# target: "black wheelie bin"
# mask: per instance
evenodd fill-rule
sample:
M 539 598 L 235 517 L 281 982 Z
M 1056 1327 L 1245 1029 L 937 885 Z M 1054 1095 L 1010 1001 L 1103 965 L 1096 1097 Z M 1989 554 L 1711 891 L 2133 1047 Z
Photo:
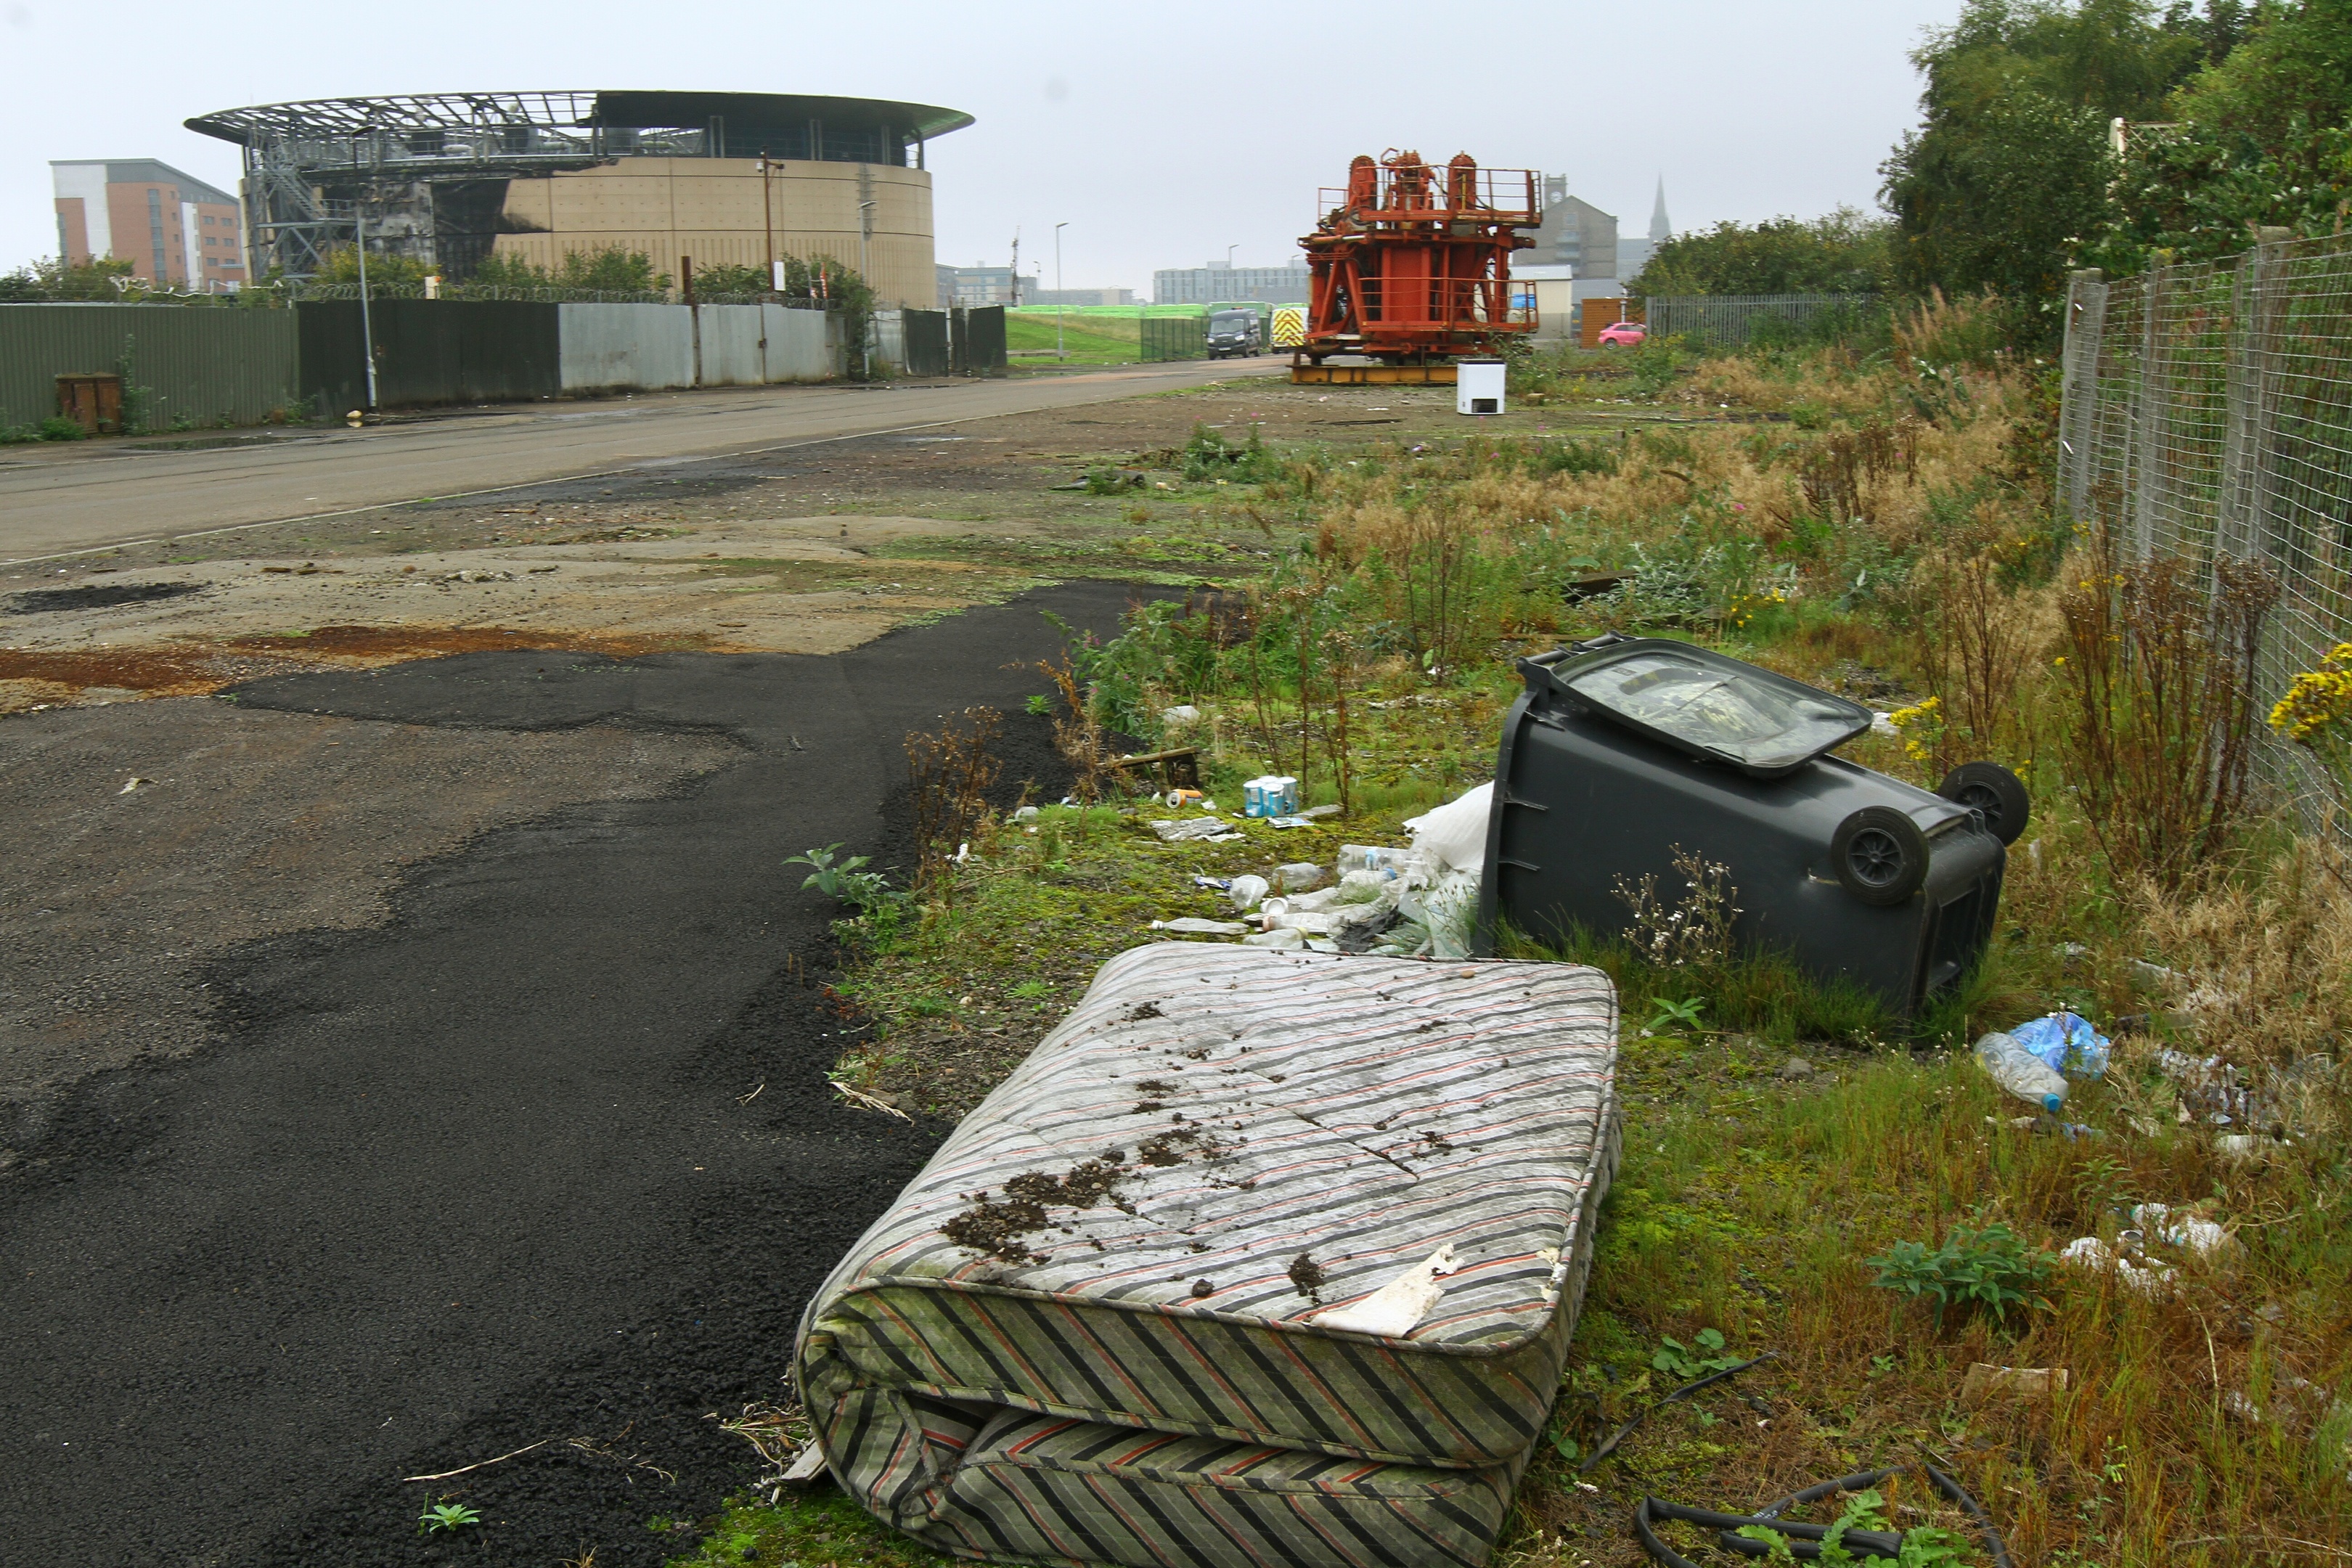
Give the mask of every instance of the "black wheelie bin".
M 2007 846 L 2026 826 L 2028 797 L 2014 775 L 1990 763 L 1964 763 L 1935 794 L 1825 753 L 1871 727 L 1870 709 L 1735 658 L 1680 642 L 1609 635 L 1517 663 L 1527 689 L 1509 711 L 1500 743 L 1478 917 L 1478 951 L 1491 953 L 1501 923 L 1541 940 L 1559 940 L 1574 926 L 1604 935 L 1624 931 L 1633 912 L 1620 892 L 1651 874 L 1669 895 L 1680 887 L 1672 859 L 1678 847 L 1727 867 L 1740 909 L 1732 935 L 1742 948 L 1781 951 L 1815 978 L 1860 985 L 1906 1016 L 1974 965 L 1992 932 Z

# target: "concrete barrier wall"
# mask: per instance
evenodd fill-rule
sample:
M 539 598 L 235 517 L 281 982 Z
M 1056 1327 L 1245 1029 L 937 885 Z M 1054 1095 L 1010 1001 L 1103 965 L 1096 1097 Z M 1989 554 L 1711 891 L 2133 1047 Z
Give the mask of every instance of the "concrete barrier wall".
M 706 305 L 696 308 L 700 346 L 699 383 L 704 385 L 757 385 L 764 381 L 764 357 L 762 337 L 762 308 L 757 305 Z
M 559 305 L 560 380 L 562 392 L 580 392 L 608 388 L 655 389 L 688 386 L 694 384 L 694 346 L 690 314 L 684 306 L 652 304 L 564 304 Z
M 764 341 L 764 379 L 770 383 L 817 382 L 836 378 L 845 373 L 845 355 L 836 318 L 828 312 L 768 304 L 761 306 Z

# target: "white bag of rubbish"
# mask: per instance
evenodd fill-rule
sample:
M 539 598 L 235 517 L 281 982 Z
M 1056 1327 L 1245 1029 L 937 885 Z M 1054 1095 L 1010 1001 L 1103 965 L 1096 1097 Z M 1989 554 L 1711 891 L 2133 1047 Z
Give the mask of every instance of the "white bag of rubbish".
M 1483 871 L 1493 788 L 1491 782 L 1475 787 L 1452 801 L 1402 825 L 1412 837 L 1415 848 L 1433 857 L 1441 868 L 1470 872 L 1475 876 Z
M 1413 838 L 1413 856 L 1405 881 L 1414 889 L 1399 900 L 1398 909 L 1410 920 L 1426 926 L 1429 935 L 1428 953 L 1446 961 L 1469 955 L 1482 880 L 1493 787 L 1491 783 L 1475 787 L 1451 802 L 1403 824 Z

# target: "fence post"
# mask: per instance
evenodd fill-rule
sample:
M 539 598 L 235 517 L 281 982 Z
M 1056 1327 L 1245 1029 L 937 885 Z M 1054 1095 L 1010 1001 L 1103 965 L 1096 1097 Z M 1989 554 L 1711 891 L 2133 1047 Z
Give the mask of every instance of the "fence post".
M 2131 500 L 2130 552 L 2137 559 L 2147 559 L 2153 552 L 2158 515 L 2164 394 L 2160 375 L 2160 321 L 2168 267 L 2154 267 L 2145 275 L 2139 353 L 2139 383 L 2133 417 L 2133 435 L 2122 482 Z
M 2063 349 L 2062 353 L 2062 396 L 2058 492 L 2068 518 L 2079 523 L 2085 516 L 2092 477 L 2099 365 L 2103 345 L 2107 289 L 2101 269 L 2090 268 L 2070 274 Z
M 2252 553 L 2259 504 L 2260 418 L 2263 369 L 2263 320 L 2269 292 L 2267 247 L 2259 246 L 2241 258 L 2233 276 L 2226 380 L 2222 472 L 2214 554 L 2245 558 Z

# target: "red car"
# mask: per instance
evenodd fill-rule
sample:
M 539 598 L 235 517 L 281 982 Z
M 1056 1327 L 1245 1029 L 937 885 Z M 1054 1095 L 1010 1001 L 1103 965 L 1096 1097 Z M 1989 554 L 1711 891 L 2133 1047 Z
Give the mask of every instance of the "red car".
M 1637 346 L 1645 341 L 1646 330 L 1643 323 L 1622 321 L 1619 321 L 1602 330 L 1598 335 L 1597 342 L 1600 347 Z

